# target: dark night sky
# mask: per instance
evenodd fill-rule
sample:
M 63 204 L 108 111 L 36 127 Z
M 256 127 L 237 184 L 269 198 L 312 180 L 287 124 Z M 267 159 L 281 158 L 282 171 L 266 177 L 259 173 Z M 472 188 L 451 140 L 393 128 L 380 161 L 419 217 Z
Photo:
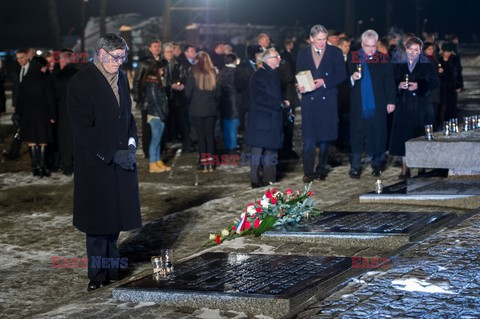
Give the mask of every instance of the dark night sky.
M 230 0 L 230 21 L 240 23 L 287 25 L 294 25 L 296 21 L 302 26 L 309 28 L 312 24 L 320 23 L 329 28 L 344 30 L 344 1 L 310 0 Z M 47 7 L 47 0 L 2 0 L 0 4 L 0 47 L 28 45 L 33 42 L 37 46 L 43 45 L 48 46 L 51 42 L 49 34 L 50 30 Z M 427 31 L 438 31 L 442 34 L 451 32 L 458 34 L 463 41 L 470 41 L 473 33 L 479 34 L 479 29 L 474 15 L 480 11 L 480 1 L 470 0 L 445 1 L 421 0 L 424 8 L 421 13 L 421 19 L 428 18 Z M 363 1 L 357 0 L 355 9 L 356 19 L 366 21 L 361 29 L 374 28 L 381 34 L 385 34 L 385 1 Z M 155 16 L 162 15 L 163 0 L 110 0 L 107 11 L 107 15 L 136 12 L 146 16 Z M 66 35 L 70 32 L 74 35 L 79 35 L 81 0 L 57 0 L 62 35 Z M 415 32 L 415 21 L 414 0 L 395 0 L 392 18 L 392 23 L 402 28 L 407 32 Z M 87 7 L 87 16 L 99 16 L 99 0 L 89 0 Z M 370 18 L 375 18 L 373 23 L 368 22 Z

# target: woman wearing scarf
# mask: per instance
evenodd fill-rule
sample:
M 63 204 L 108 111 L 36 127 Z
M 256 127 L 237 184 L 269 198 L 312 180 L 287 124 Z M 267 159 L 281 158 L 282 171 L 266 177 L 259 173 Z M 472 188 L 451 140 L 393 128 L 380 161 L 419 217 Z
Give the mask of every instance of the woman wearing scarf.
M 390 151 L 390 155 L 398 156 L 402 156 L 402 172 L 398 179 L 405 179 L 411 176 L 406 164 L 405 155 L 405 142 L 413 138 L 424 135 L 424 126 L 428 124 L 434 124 L 435 120 L 431 98 L 431 92 L 438 87 L 439 82 L 436 68 L 426 56 L 421 55 L 423 43 L 419 38 L 414 37 L 405 42 L 407 57 L 406 61 L 401 61 L 395 65 L 394 72 L 397 89 L 397 105 L 394 117 L 391 136 Z
M 395 108 L 395 85 L 392 65 L 386 55 L 377 52 L 378 34 L 373 30 L 367 30 L 362 35 L 362 50 L 352 52 L 351 56 L 347 62 L 349 79 L 352 88 L 351 95 L 351 110 L 350 114 L 351 136 L 351 168 L 348 175 L 353 178 L 360 178 L 361 172 L 361 157 L 364 145 L 367 154 L 372 157 L 371 165 L 373 176 L 380 176 L 385 162 L 384 156 L 387 146 L 387 113 L 393 112 Z

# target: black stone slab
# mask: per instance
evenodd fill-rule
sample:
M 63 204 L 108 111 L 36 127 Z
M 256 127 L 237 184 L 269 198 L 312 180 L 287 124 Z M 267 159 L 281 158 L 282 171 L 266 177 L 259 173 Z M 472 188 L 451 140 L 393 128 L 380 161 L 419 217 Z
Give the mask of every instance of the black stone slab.
M 462 199 L 480 195 L 480 179 L 428 179 L 414 178 L 384 187 L 382 193 L 379 194 L 373 191 L 360 196 L 360 202 L 383 202 L 404 200 L 405 201 L 443 201 L 457 199 Z
M 266 239 L 281 240 L 315 242 L 348 246 L 387 246 L 393 248 L 401 246 L 416 238 L 427 231 L 442 224 L 456 216 L 452 213 L 430 213 L 408 212 L 324 212 L 321 217 L 316 220 L 300 223 L 296 225 L 289 225 L 277 228 L 272 231 L 264 233 L 261 237 Z
M 167 305 L 199 308 L 206 307 L 215 309 L 234 310 L 254 314 L 262 314 L 274 317 L 282 317 L 322 290 L 326 291 L 339 283 L 334 279 L 345 278 L 339 275 L 351 267 L 351 259 L 342 257 L 320 257 L 240 254 L 228 253 L 206 253 L 188 261 L 175 265 L 175 277 L 171 280 L 156 281 L 151 274 L 113 289 L 113 297 L 118 300 L 140 302 L 153 301 Z

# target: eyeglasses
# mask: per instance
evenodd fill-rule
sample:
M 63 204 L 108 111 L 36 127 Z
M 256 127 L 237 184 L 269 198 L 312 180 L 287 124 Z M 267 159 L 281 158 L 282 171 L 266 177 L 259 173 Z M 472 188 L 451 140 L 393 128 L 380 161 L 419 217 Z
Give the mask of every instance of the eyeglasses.
M 128 60 L 127 56 L 122 56 L 124 55 L 119 56 L 115 56 L 110 53 L 109 52 L 105 50 L 106 53 L 111 56 L 114 62 L 119 63 L 124 63 Z
M 276 55 L 274 56 L 270 56 L 266 59 L 274 58 L 279 59 L 281 59 L 281 56 L 280 55 Z

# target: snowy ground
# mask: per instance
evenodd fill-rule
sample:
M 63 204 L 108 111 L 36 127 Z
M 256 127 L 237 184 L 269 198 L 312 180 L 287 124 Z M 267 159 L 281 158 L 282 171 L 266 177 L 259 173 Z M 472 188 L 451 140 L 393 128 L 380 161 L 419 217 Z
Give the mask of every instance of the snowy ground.
M 169 308 L 150 303 L 125 303 L 112 300 L 110 286 L 91 293 L 86 293 L 86 269 L 51 268 L 51 257 L 58 256 L 68 258 L 85 257 L 85 237 L 71 225 L 72 189 L 73 178 L 54 173 L 51 178 L 33 178 L 29 172 L 29 160 L 25 148 L 19 161 L 0 163 L 0 311 L 2 318 L 112 318 L 247 318 L 246 314 L 210 309 Z M 480 216 L 476 215 L 456 226 L 444 229 L 405 252 L 404 256 L 415 258 L 426 257 L 427 261 L 420 265 L 399 266 L 380 272 L 371 272 L 358 278 L 354 278 L 342 290 L 323 301 L 315 302 L 298 314 L 298 318 L 358 318 L 373 314 L 380 318 L 473 318 L 480 313 L 478 293 L 480 286 L 479 270 Z M 169 153 L 169 163 L 174 163 L 174 168 L 170 173 L 148 174 L 146 159 L 139 157 L 143 229 L 120 234 L 121 254 L 129 258 L 129 268 L 124 274 L 123 282 L 149 272 L 149 257 L 163 247 L 173 247 L 176 260 L 190 257 L 206 250 L 203 245 L 210 232 L 221 229 L 240 213 L 246 203 L 259 198 L 264 190 L 250 190 L 248 168 L 240 166 L 223 166 L 212 174 L 199 174 L 192 167 L 196 156 L 192 154 L 178 154 L 173 149 Z M 370 175 L 370 167 L 366 169 L 360 180 L 349 179 L 347 161 L 345 156 L 343 165 L 333 168 L 326 181 L 314 181 L 313 188 L 320 209 L 367 210 L 446 211 L 441 207 L 359 204 L 357 196 L 374 189 L 375 178 Z M 318 247 L 306 244 L 271 243 L 258 240 L 242 238 L 208 250 L 262 253 L 294 253 L 310 255 L 363 256 L 381 256 L 389 251 L 344 249 L 333 247 Z M 479 88 L 480 66 L 473 60 L 467 60 L 465 70 L 466 92 L 459 95 L 463 113 L 480 113 Z M 283 163 L 282 177 L 275 187 L 301 189 L 302 168 L 300 160 Z M 381 177 L 385 185 L 396 182 L 399 168 L 391 165 Z M 301 118 L 297 115 L 296 148 L 300 151 L 299 127 Z M 8 124 L 8 114 L 0 118 L 1 125 Z M 472 212 L 466 210 L 453 209 L 461 216 Z M 0 148 L 5 148 L 10 139 L 0 140 Z

